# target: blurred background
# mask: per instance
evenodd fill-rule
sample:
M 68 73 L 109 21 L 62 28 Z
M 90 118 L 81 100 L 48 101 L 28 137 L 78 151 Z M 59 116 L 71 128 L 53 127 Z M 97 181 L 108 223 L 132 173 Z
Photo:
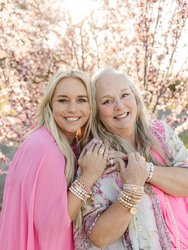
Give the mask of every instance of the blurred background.
M 124 71 L 141 89 L 147 106 L 153 118 L 164 119 L 169 125 L 173 127 L 188 147 L 188 26 L 188 0 L 106 0 L 102 1 L 82 0 L 10 0 L 0 1 L 0 135 L 0 203 L 2 197 L 3 187 L 8 164 L 12 157 L 18 145 L 33 124 L 35 111 L 45 86 L 51 75 L 59 69 L 80 69 L 87 72 L 91 76 L 97 69 L 108 66 Z

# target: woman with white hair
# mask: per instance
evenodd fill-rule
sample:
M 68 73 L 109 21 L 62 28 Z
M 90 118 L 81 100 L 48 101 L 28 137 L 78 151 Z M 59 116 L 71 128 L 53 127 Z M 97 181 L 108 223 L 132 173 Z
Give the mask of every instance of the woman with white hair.
M 89 139 L 92 119 L 93 119 L 93 97 L 90 80 L 85 72 L 79 71 L 59 71 L 50 80 L 38 110 L 36 126 L 19 147 L 9 167 L 4 190 L 3 204 L 0 219 L 0 249 L 5 250 L 73 250 L 74 246 L 72 230 L 72 222 L 78 213 L 83 203 L 91 197 L 91 188 L 94 183 L 101 175 L 106 165 L 106 161 L 100 153 L 100 150 L 104 151 L 105 147 L 100 143 L 93 143 L 85 154 L 82 154 L 79 159 L 79 163 L 81 170 L 80 177 L 74 180 L 76 171 L 77 161 L 76 156 Z M 99 160 L 101 164 L 98 166 Z
M 75 231 L 75 242 L 77 250 L 92 250 L 96 249 L 111 250 L 120 250 L 131 249 L 138 250 L 142 249 L 146 250 L 150 249 L 155 250 L 166 249 L 188 249 L 188 155 L 188 151 L 185 147 L 180 139 L 166 123 L 158 120 L 150 120 L 146 115 L 146 110 L 140 92 L 135 86 L 125 75 L 110 68 L 111 69 L 105 69 L 96 74 L 93 82 L 96 98 L 97 108 L 96 117 L 94 118 L 93 131 L 94 137 L 102 141 L 109 149 L 109 161 L 107 167 L 109 167 L 99 180 L 93 185 L 93 204 L 87 204 L 82 208 L 83 216 L 83 225 L 82 230 Z

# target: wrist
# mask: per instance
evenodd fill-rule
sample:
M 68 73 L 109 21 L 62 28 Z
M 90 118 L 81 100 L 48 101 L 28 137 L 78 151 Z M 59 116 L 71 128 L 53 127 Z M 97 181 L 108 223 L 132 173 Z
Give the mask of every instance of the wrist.
M 92 187 L 94 184 L 96 180 L 94 180 L 92 176 L 89 176 L 83 173 L 83 175 L 82 173 L 79 177 L 88 187 L 92 188 Z
M 92 193 L 92 189 L 82 180 L 78 177 L 72 184 L 69 188 L 69 192 L 70 190 L 75 196 L 81 200 L 86 204 L 88 200 L 91 202 L 92 202 L 93 198 Z

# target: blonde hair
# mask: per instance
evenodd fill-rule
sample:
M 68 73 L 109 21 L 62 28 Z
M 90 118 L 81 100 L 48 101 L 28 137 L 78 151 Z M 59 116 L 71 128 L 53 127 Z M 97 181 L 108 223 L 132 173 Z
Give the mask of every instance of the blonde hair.
M 99 71 L 94 75 L 92 83 L 94 93 L 96 96 L 96 84 L 103 76 L 115 74 L 123 77 L 134 95 L 137 105 L 137 114 L 135 128 L 135 139 L 136 149 L 127 141 L 119 136 L 107 130 L 101 121 L 98 114 L 97 109 L 97 104 L 96 109 L 94 120 L 92 127 L 92 131 L 94 136 L 101 139 L 104 143 L 115 150 L 118 150 L 126 153 L 134 151 L 137 151 L 146 158 L 147 161 L 151 161 L 155 164 L 158 163 L 151 153 L 151 146 L 155 149 L 160 153 L 163 158 L 166 158 L 160 147 L 158 141 L 154 137 L 151 132 L 150 127 L 151 124 L 147 118 L 147 111 L 141 93 L 136 86 L 132 83 L 128 77 L 112 68 L 106 68 Z
M 45 125 L 51 134 L 54 138 L 60 150 L 64 155 L 66 159 L 66 169 L 65 174 L 67 181 L 69 187 L 74 179 L 75 171 L 75 157 L 70 145 L 66 137 L 58 127 L 54 119 L 51 107 L 51 103 L 53 95 L 57 85 L 62 79 L 69 78 L 73 78 L 81 80 L 85 86 L 88 97 L 89 104 L 90 108 L 90 116 L 88 120 L 84 126 L 78 132 L 78 142 L 81 146 L 85 145 L 88 141 L 90 137 L 91 127 L 94 113 L 93 110 L 93 104 L 94 100 L 91 86 L 91 82 L 89 78 L 85 72 L 79 70 L 71 71 L 64 71 L 62 70 L 53 75 L 46 88 L 45 94 L 44 95 L 39 106 L 37 114 L 36 113 L 37 124 L 34 129 L 35 130 Z

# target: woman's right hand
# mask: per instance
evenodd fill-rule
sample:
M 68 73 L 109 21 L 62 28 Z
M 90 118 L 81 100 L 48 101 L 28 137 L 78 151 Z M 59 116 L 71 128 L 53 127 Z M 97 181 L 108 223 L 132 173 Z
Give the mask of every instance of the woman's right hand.
M 103 173 L 107 163 L 108 149 L 104 146 L 102 142 L 98 141 L 93 141 L 93 142 L 85 147 L 82 151 L 78 160 L 78 163 L 81 170 L 81 174 L 80 177 L 88 186 L 92 187 L 95 182 L 101 177 Z
M 147 170 L 145 165 L 146 163 L 144 157 L 143 157 L 137 152 L 132 152 L 128 154 L 128 162 L 126 168 L 121 164 L 120 165 L 120 172 L 123 179 L 124 179 L 125 183 L 130 184 L 140 185 L 142 186 L 144 185 L 148 175 Z

